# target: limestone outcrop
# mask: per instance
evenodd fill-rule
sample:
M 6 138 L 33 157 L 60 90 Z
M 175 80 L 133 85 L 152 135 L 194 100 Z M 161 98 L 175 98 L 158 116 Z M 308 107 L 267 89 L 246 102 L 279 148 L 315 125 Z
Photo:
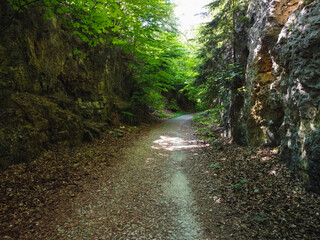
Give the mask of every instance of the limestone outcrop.
M 248 45 L 249 53 L 247 67 L 245 101 L 241 117 L 244 127 L 248 144 L 255 146 L 263 145 L 277 147 L 278 145 L 282 159 L 287 162 L 291 169 L 305 179 L 308 187 L 315 191 L 320 191 L 320 1 L 280 0 L 264 1 L 252 1 L 249 8 L 248 17 L 251 23 L 248 34 Z

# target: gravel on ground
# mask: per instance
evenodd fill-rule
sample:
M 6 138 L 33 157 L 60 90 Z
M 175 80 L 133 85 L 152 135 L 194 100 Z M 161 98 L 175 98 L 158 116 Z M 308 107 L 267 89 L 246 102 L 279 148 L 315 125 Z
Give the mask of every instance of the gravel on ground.
M 192 125 L 192 115 L 186 115 L 154 126 L 142 126 L 138 128 L 126 126 L 108 132 L 96 141 L 73 148 L 56 147 L 45 153 L 33 162 L 12 166 L 0 175 L 0 239 L 50 239 L 54 240 L 97 239 L 152 239 L 185 240 L 226 239 L 317 239 L 320 233 L 319 196 L 305 191 L 300 180 L 291 175 L 287 168 L 279 162 L 275 149 L 238 147 L 227 139 L 214 143 L 201 138 L 196 134 Z

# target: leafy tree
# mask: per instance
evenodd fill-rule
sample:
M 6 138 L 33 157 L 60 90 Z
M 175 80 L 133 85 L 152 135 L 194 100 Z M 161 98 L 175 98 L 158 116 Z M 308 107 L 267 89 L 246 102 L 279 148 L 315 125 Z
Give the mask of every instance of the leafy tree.
M 161 100 L 163 92 L 166 92 L 170 89 L 181 90 L 185 86 L 186 78 L 186 70 L 185 59 L 188 53 L 182 45 L 177 41 L 177 32 L 169 33 L 161 33 L 166 35 L 152 41 L 153 44 L 148 45 L 148 44 L 143 45 L 143 51 L 138 51 L 136 55 L 138 63 L 135 66 L 135 70 L 137 82 L 137 90 L 133 98 L 135 102 L 145 103 L 149 105 L 155 105 L 151 103 L 156 103 L 156 107 L 160 107 L 164 104 Z M 147 52 L 145 48 L 148 48 Z
M 157 28 L 163 26 L 165 22 L 170 16 L 170 11 L 173 7 L 167 0 L 151 0 L 147 1 L 139 0 L 125 0 L 121 1 L 115 0 L 68 0 L 64 1 L 56 0 L 8 0 L 9 2 L 18 13 L 33 5 L 38 5 L 44 8 L 47 12 L 45 16 L 47 18 L 54 17 L 69 16 L 68 23 L 73 29 L 74 34 L 78 35 L 82 40 L 92 46 L 102 43 L 106 40 L 110 41 L 114 44 L 123 45 L 129 44 L 136 41 L 136 38 L 148 35 Z
M 62 19 L 66 27 L 90 46 L 94 47 L 99 44 L 103 44 L 113 48 L 119 47 L 123 49 L 132 60 L 131 64 L 136 82 L 135 91 L 132 98 L 132 102 L 138 105 L 161 105 L 162 93 L 179 86 L 183 85 L 186 77 L 187 66 L 183 62 L 187 55 L 185 48 L 180 42 L 173 12 L 174 5 L 168 0 L 82 0 L 8 0 L 15 10 L 18 13 L 34 5 L 40 6 L 46 10 L 46 18 L 56 17 Z M 81 54 L 81 51 L 75 49 L 74 54 Z
M 200 29 L 199 44 L 203 43 L 198 53 L 198 56 L 201 62 L 199 65 L 199 75 L 195 82 L 196 86 L 202 86 L 203 100 L 207 105 L 228 105 L 231 100 L 232 91 L 241 87 L 244 79 L 244 65 L 241 60 L 241 54 L 239 42 L 238 40 L 241 34 L 238 29 L 247 21 L 245 15 L 248 4 L 248 0 L 215 0 L 208 5 L 208 14 L 212 15 L 212 20 L 204 25 Z

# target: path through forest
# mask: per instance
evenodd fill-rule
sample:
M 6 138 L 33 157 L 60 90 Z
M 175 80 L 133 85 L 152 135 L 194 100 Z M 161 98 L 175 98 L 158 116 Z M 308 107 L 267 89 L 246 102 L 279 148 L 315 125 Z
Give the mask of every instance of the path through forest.
M 306 192 L 300 180 L 290 174 L 289 170 L 281 164 L 274 149 L 241 147 L 222 139 L 215 143 L 199 138 L 191 124 L 192 115 L 187 115 L 169 120 L 155 126 L 140 127 L 139 131 L 135 127 L 124 126 L 106 133 L 99 140 L 73 148 L 56 147 L 44 153 L 41 157 L 30 163 L 12 166 L 0 175 L 0 239 L 13 240 L 37 239 L 56 240 L 80 240 L 163 239 L 167 240 L 262 239 L 318 239 L 320 220 L 320 199 L 318 195 Z M 121 128 L 124 136 L 119 135 Z
M 203 239 L 201 225 L 195 214 L 197 209 L 192 191 L 188 184 L 190 180 L 185 171 L 186 154 L 185 149 L 200 147 L 197 142 L 190 139 L 191 132 L 189 126 L 193 115 L 186 115 L 165 122 L 151 131 L 141 139 L 126 149 L 122 160 L 107 173 L 101 173 L 101 178 L 95 183 L 88 182 L 87 190 L 81 195 L 75 199 L 72 205 L 72 217 L 63 220 L 59 226 L 59 238 L 72 239 L 172 239 L 176 240 Z

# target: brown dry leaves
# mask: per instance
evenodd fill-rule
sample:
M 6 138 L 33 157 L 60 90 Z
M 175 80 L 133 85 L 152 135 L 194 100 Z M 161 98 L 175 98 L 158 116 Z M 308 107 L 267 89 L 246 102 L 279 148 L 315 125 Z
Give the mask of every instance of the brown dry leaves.
M 198 213 L 208 239 L 319 239 L 320 231 L 320 196 L 304 191 L 301 181 L 290 174 L 289 170 L 279 162 L 276 152 L 271 149 L 245 148 L 225 142 L 216 144 L 216 148 L 210 147 L 189 149 L 188 162 L 186 167 L 198 206 Z M 70 211 L 73 199 L 78 197 L 91 183 L 103 173 L 108 172 L 109 167 L 119 163 L 122 153 L 118 150 L 127 146 L 139 136 L 138 132 L 126 133 L 123 138 L 117 138 L 106 134 L 98 141 L 74 149 L 60 148 L 53 149 L 43 154 L 43 156 L 31 163 L 13 166 L 1 174 L 0 181 L 0 239 L 54 239 L 58 234 L 57 225 L 60 219 L 65 219 L 72 215 Z
M 209 148 L 192 150 L 189 155 L 193 166 L 190 174 L 197 177 L 194 187 L 200 207 L 200 214 L 205 225 L 207 236 L 211 239 L 319 239 L 320 233 L 320 196 L 307 192 L 302 188 L 302 182 L 291 174 L 289 170 L 280 162 L 276 150 L 265 148 L 253 148 L 241 147 L 225 141 Z
M 12 166 L 0 175 L 0 239 L 56 239 L 59 220 L 71 215 L 70 211 L 73 199 L 83 191 L 84 181 L 89 182 L 98 177 L 98 174 L 112 165 L 117 164 L 121 153 L 120 149 L 126 147 L 130 141 L 134 141 L 142 131 L 131 130 L 125 129 L 123 138 L 118 138 L 109 134 L 105 134 L 98 140 L 91 144 L 83 144 L 82 146 L 71 149 L 63 147 L 56 147 L 44 153 L 41 157 L 30 163 L 24 164 L 20 164 Z

